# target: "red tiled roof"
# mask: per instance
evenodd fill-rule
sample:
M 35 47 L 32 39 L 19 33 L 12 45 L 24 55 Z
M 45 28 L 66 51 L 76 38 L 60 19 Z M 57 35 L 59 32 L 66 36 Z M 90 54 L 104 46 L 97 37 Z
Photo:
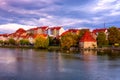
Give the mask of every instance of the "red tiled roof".
M 78 29 L 70 29 L 66 31 L 61 34 L 60 36 L 62 36 L 70 32 L 75 33 L 80 30 Z
M 8 37 L 8 34 L 0 34 L 0 36 L 7 37 Z
M 62 28 L 59 26 L 57 27 L 52 27 L 49 29 L 53 30 L 55 29 L 58 30 Z
M 37 30 L 39 28 L 31 28 L 28 30 Z
M 80 40 L 80 42 L 96 42 L 96 41 L 93 37 L 90 32 L 86 31 L 85 33 Z
M 10 36 L 14 33 L 10 33 L 12 34 L 8 34 L 8 36 Z
M 22 34 L 26 32 L 27 31 L 22 28 L 20 28 L 14 33 L 9 34 L 9 36 L 14 37 L 18 37 L 22 35 Z
M 27 31 L 22 28 L 20 28 L 14 33 L 23 33 Z
M 48 28 L 48 26 L 42 26 L 40 27 L 32 28 L 27 31 L 32 30 L 38 30 L 39 28 L 45 30 L 49 29 Z
M 37 27 L 43 30 L 47 30 L 48 28 L 48 26 L 40 26 L 42 27 Z
M 72 32 L 76 32 L 80 30 L 78 29 L 70 29 L 67 31 Z
M 95 34 L 99 32 L 106 32 L 104 31 L 108 29 L 106 28 L 102 28 L 104 29 L 97 29 L 93 30 L 93 34 L 94 32 Z

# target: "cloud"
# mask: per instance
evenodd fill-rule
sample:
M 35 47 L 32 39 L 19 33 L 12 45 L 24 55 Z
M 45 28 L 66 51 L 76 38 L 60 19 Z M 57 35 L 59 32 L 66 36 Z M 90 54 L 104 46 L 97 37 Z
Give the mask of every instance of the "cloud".
M 42 25 L 43 27 L 44 25 L 51 26 L 75 26 L 79 24 L 80 25 L 82 25 L 84 23 L 91 23 L 91 21 L 84 19 L 68 18 L 67 17 L 61 18 L 60 16 L 55 16 L 51 15 L 37 19 L 31 19 L 30 21 L 26 21 L 22 20 L 19 22 L 26 25 L 31 25 L 29 24 L 38 26 Z
M 0 0 L 0 20 L 1 20 L 0 24 L 3 25 L 9 25 L 13 24 L 23 25 L 25 26 L 25 28 L 29 26 L 40 26 L 45 25 L 52 26 L 56 26 L 61 25 L 59 26 L 64 26 L 64 28 L 74 27 L 77 26 L 78 28 L 83 27 L 92 27 L 92 25 L 96 25 L 100 26 L 105 22 L 110 24 L 111 23 L 115 23 L 115 21 L 117 25 L 120 20 L 118 19 L 120 14 L 120 1 L 118 0 L 83 0 L 74 0 L 76 1 L 70 0 L 32 0 Z M 17 28 L 17 25 L 15 26 L 7 29 L 14 30 L 14 27 L 16 28 Z
M 15 31 L 20 28 L 22 28 L 26 30 L 30 28 L 36 27 L 34 26 L 30 26 L 24 25 L 13 23 L 9 23 L 7 24 L 0 25 L 0 30 L 4 33 L 11 33 Z

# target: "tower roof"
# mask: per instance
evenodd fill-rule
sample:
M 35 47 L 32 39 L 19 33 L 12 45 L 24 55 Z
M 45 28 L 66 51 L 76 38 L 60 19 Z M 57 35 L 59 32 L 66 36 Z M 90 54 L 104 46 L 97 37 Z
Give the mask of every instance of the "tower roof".
M 90 32 L 86 31 L 80 40 L 80 42 L 96 42 L 96 41 L 93 37 Z

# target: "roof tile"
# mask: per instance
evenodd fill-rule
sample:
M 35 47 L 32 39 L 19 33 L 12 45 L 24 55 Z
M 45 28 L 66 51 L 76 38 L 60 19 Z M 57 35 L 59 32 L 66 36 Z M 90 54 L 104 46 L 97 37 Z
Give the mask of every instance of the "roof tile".
M 80 40 L 80 42 L 96 42 L 96 41 L 93 37 L 90 32 L 86 31 Z

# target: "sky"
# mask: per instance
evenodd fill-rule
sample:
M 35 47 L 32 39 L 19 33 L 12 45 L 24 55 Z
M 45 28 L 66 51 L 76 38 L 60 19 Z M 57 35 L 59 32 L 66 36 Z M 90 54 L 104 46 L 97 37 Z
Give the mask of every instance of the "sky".
M 0 0 L 0 32 L 3 33 L 8 33 L 13 32 L 19 28 L 23 28 L 27 30 L 28 29 L 33 27 L 46 26 L 51 26 L 49 27 L 58 26 L 63 26 L 64 29 L 75 28 L 80 28 L 78 29 L 85 28 L 93 29 L 100 28 L 107 28 L 111 26 L 115 26 L 120 27 L 120 0 Z M 105 27 L 104 25 L 105 23 Z

